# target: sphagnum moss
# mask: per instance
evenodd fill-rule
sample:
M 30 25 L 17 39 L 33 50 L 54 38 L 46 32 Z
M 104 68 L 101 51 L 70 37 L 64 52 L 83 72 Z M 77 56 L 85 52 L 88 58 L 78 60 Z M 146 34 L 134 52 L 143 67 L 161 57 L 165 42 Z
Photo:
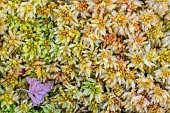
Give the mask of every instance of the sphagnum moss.
M 121 112 L 160 113 L 170 112 L 170 33 L 169 25 L 170 17 L 170 0 L 49 0 L 0 0 L 0 113 L 76 113 L 83 112 L 104 113 Z M 30 92 L 30 87 L 34 90 L 33 83 L 27 83 L 28 77 L 35 78 L 43 84 L 48 83 L 53 83 L 53 86 L 49 93 L 43 96 L 44 100 L 38 101 L 42 95 L 35 92 Z M 36 94 L 35 98 L 29 96 L 32 93 Z M 38 102 L 34 108 L 34 102 Z M 41 94 L 44 91 L 42 87 Z

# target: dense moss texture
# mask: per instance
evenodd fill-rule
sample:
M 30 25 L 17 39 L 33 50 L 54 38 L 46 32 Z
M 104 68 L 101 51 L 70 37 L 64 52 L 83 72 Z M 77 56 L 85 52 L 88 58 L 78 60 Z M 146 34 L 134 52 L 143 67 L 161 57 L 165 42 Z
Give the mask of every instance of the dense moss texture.
M 68 0 L 64 1 L 52 0 L 0 0 L 0 113 L 81 113 L 85 112 L 102 113 L 115 113 L 123 112 L 127 113 L 131 112 L 140 113 L 169 113 L 170 103 L 170 0 L 78 0 L 72 1 Z M 28 90 L 29 86 L 26 80 L 27 77 L 35 78 L 42 83 L 54 83 L 52 88 L 49 93 L 45 97 L 43 102 L 37 106 L 34 106 L 27 92 L 15 89 L 22 88 Z

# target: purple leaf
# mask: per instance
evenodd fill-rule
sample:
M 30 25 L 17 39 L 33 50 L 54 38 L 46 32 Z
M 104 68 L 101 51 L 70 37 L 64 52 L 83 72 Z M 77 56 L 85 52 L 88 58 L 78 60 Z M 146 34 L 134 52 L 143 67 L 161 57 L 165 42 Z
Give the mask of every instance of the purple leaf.
M 32 78 L 28 77 L 27 80 L 29 84 L 29 88 L 28 93 L 29 96 L 33 102 L 33 106 L 36 106 L 44 101 L 44 97 L 51 89 L 53 85 L 53 82 L 52 84 L 48 83 L 42 84 L 35 78 Z

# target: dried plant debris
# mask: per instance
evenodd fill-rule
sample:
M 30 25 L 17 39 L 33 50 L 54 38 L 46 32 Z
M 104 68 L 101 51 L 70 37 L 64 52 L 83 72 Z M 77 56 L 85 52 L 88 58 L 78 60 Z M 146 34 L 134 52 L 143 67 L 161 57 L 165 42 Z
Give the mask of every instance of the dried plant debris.
M 36 78 L 32 78 L 28 77 L 27 80 L 29 84 L 29 90 L 27 90 L 20 88 L 16 90 L 22 90 L 27 91 L 29 96 L 33 102 L 33 106 L 36 106 L 44 101 L 43 99 L 47 92 L 48 93 L 50 91 L 53 85 L 53 84 L 48 83 L 42 84 L 38 81 L 37 80 Z
M 170 0 L 0 0 L 0 113 L 79 113 L 83 112 L 104 113 L 118 113 L 122 112 L 129 113 L 170 113 Z

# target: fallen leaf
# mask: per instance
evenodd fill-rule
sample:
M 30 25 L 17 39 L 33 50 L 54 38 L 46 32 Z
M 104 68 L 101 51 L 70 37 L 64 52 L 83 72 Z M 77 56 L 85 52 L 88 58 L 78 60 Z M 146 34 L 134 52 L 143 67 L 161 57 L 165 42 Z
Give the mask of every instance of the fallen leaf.
M 40 81 L 39 82 L 36 78 L 32 78 L 28 77 L 27 80 L 29 84 L 29 88 L 28 93 L 29 96 L 33 102 L 33 106 L 36 106 L 44 101 L 44 98 L 46 94 L 50 91 L 53 85 L 53 82 L 52 84 L 48 83 L 41 84 Z

